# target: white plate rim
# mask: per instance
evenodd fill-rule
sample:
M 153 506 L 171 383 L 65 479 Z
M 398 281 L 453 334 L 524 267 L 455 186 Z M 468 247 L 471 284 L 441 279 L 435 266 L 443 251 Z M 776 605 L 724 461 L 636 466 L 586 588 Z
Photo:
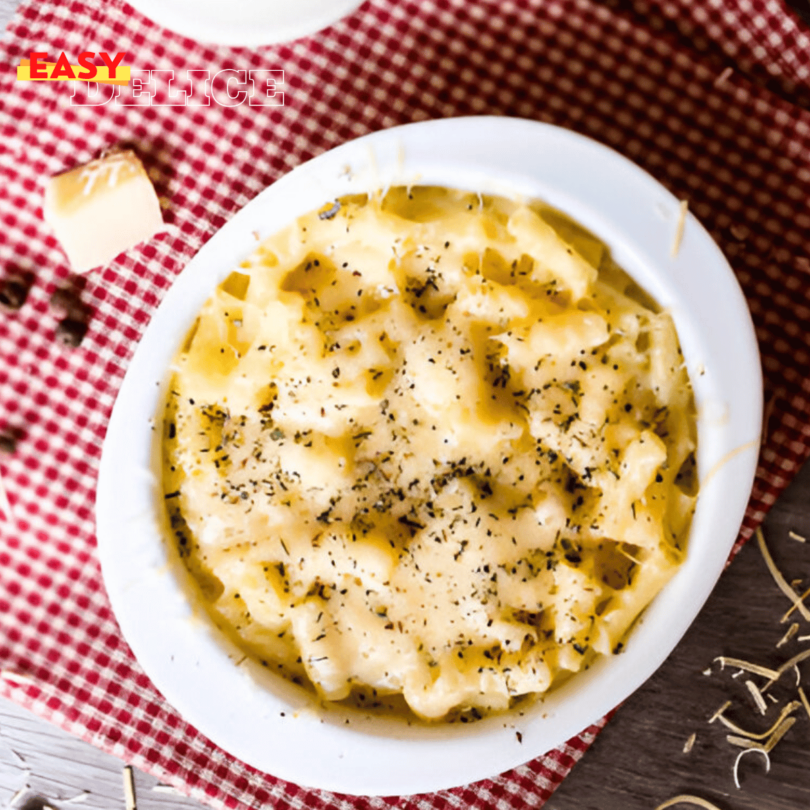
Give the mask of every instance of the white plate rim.
M 318 156 L 277 181 L 239 212 L 200 251 L 176 279 L 137 347 L 113 411 L 101 460 L 97 498 L 98 547 L 105 584 L 124 636 L 153 683 L 188 721 L 230 753 L 261 770 L 301 785 L 357 795 L 413 794 L 453 787 L 503 772 L 554 748 L 597 720 L 632 693 L 660 665 L 690 625 L 722 571 L 744 515 L 756 467 L 762 415 L 762 382 L 756 341 L 745 299 L 721 251 L 690 213 L 677 257 L 669 256 L 680 203 L 652 177 L 615 151 L 571 131 L 523 119 L 475 117 L 422 122 L 373 133 Z M 260 686 L 251 667 L 236 668 L 216 634 L 190 607 L 162 543 L 155 541 L 155 483 L 149 472 L 155 448 L 151 421 L 163 390 L 158 386 L 184 332 L 215 285 L 255 247 L 254 230 L 263 238 L 297 215 L 341 194 L 403 182 L 434 182 L 491 192 L 536 196 L 565 211 L 606 241 L 619 262 L 674 315 L 698 400 L 701 478 L 706 478 L 696 514 L 687 562 L 642 618 L 622 655 L 603 660 L 523 715 L 490 718 L 476 725 L 420 730 L 396 727 L 388 737 L 360 721 L 346 728 L 328 714 L 325 721 L 297 692 Z M 235 696 L 227 706 L 215 705 L 224 688 Z M 210 674 L 199 679 L 200 666 Z

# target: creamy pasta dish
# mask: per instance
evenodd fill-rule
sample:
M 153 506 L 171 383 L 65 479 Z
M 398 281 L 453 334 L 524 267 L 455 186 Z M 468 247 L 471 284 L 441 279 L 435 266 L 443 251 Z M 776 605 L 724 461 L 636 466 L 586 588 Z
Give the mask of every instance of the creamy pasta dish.
M 672 320 L 617 268 L 602 243 L 549 207 L 445 189 L 393 188 L 383 195 L 342 198 L 274 235 L 216 289 L 176 358 L 166 406 L 164 444 L 164 496 L 174 538 L 213 618 L 248 654 L 297 682 L 312 684 L 322 699 L 372 705 L 392 696 L 422 719 L 466 719 L 510 707 L 518 698 L 542 694 L 601 655 L 618 653 L 632 624 L 681 563 L 695 499 L 694 455 L 696 432 L 693 397 Z

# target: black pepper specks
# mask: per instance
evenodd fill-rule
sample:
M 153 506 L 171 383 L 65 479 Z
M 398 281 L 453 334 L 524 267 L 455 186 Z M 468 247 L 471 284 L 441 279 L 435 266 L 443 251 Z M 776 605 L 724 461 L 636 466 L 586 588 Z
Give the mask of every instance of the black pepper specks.
M 319 220 L 331 220 L 338 214 L 341 209 L 341 205 L 339 201 L 335 201 L 329 208 L 325 210 L 321 210 L 318 214 Z
M 6 312 L 11 313 L 18 311 L 26 302 L 30 286 L 26 279 L 21 275 L 13 274 L 0 281 L 0 309 Z
M 58 342 L 63 345 L 72 348 L 76 348 L 80 346 L 88 330 L 88 326 L 86 322 L 72 319 L 73 318 L 66 318 L 57 325 L 55 332 L 55 337 Z

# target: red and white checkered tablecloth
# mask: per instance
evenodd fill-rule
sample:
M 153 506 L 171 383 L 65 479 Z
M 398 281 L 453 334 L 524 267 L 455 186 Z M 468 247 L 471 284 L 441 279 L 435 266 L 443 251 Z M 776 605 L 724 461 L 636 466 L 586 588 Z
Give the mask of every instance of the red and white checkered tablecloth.
M 810 115 L 810 33 L 780 0 L 735 0 L 603 2 L 593 0 L 369 0 L 348 18 L 311 38 L 256 51 L 205 46 L 160 29 L 119 0 L 25 0 L 3 42 L 0 87 L 0 277 L 20 270 L 36 280 L 21 312 L 0 317 L 0 426 L 24 432 L 16 452 L 0 463 L 17 521 L 0 526 L 0 667 L 29 675 L 37 685 L 0 685 L 0 692 L 69 730 L 217 807 L 358 808 L 540 807 L 589 746 L 605 720 L 545 756 L 493 780 L 438 794 L 398 799 L 355 799 L 304 789 L 262 774 L 229 757 L 182 720 L 151 685 L 123 641 L 105 595 L 94 550 L 94 494 L 101 447 L 113 401 L 138 338 L 175 275 L 217 229 L 259 191 L 305 159 L 368 131 L 416 120 L 479 113 L 521 116 L 569 127 L 604 142 L 637 162 L 682 198 L 686 198 L 729 257 L 753 311 L 763 358 L 771 421 L 741 539 L 746 540 L 810 452 L 810 354 L 806 326 L 810 319 Z M 169 231 L 88 278 L 82 297 L 94 310 L 90 332 L 80 348 L 69 350 L 54 343 L 55 318 L 46 302 L 68 272 L 65 258 L 41 218 L 42 179 L 123 143 L 133 145 L 148 166 L 164 204 Z M 156 107 L 70 106 L 70 83 L 16 82 L 14 66 L 33 51 L 74 55 L 86 50 L 126 51 L 132 67 L 160 69 L 284 69 L 285 107 Z

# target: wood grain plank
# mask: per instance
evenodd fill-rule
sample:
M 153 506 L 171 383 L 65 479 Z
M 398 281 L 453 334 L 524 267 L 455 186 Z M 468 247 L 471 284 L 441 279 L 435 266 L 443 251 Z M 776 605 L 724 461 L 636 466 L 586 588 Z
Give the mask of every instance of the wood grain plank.
M 41 807 L 44 802 L 60 810 L 111 810 L 124 807 L 122 772 L 123 763 L 115 757 L 102 752 L 6 700 L 0 699 L 0 806 L 32 810 Z M 153 789 L 159 780 L 136 770 L 134 774 L 139 810 L 201 810 L 202 805 L 181 795 L 158 792 Z M 11 806 L 10 801 L 20 789 L 26 789 Z
M 797 722 L 771 754 L 772 768 L 766 775 L 760 756 L 745 756 L 740 766 L 741 790 L 735 787 L 731 771 L 737 751 L 726 743 L 727 730 L 718 723 L 709 725 L 706 721 L 725 700 L 734 700 L 728 716 L 748 729 L 765 730 L 779 714 L 775 704 L 762 718 L 744 686 L 745 676 L 732 678 L 733 669 L 722 673 L 715 664 L 710 676 L 701 674 L 717 655 L 727 655 L 776 666 L 810 646 L 795 639 L 777 650 L 775 646 L 789 626 L 779 621 L 790 604 L 774 584 L 755 542 L 751 542 L 736 556 L 689 632 L 661 669 L 627 701 L 550 801 L 547 810 L 649 810 L 680 793 L 694 793 L 712 801 L 723 810 L 796 810 L 810 807 L 810 776 L 808 754 L 810 747 L 810 718 L 802 711 L 796 713 Z M 805 467 L 768 516 L 764 529 L 771 553 L 788 580 L 801 578 L 810 586 L 810 543 L 799 543 L 787 535 L 792 530 L 810 539 L 810 465 Z M 772 691 L 782 704 L 796 694 L 792 677 Z M 810 692 L 810 661 L 801 666 L 805 691 Z M 684 743 L 693 732 L 698 736 L 690 754 L 683 754 Z M 810 635 L 810 625 L 798 618 L 801 635 Z
M 0 34 L 5 31 L 7 25 L 14 13 L 21 0 L 0 0 Z

